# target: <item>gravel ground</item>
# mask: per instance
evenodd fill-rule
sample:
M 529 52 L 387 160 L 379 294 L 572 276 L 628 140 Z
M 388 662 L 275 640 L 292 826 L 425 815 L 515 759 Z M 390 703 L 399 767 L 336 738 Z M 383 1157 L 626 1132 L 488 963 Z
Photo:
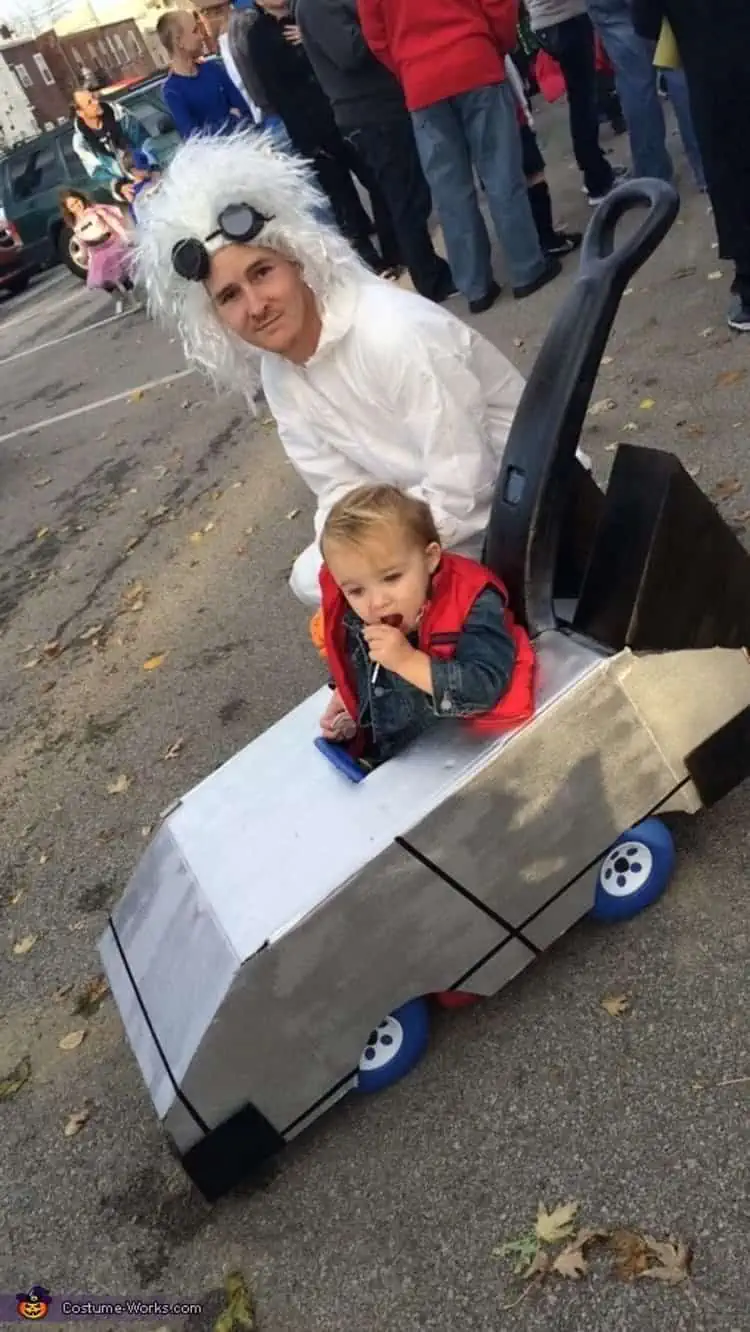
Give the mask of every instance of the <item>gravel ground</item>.
M 195 1300 L 205 1309 L 183 1325 L 194 1332 L 214 1324 L 226 1272 L 239 1268 L 255 1292 L 259 1332 L 495 1332 L 500 1327 L 563 1332 L 739 1332 L 750 1327 L 747 1309 L 747 787 L 678 832 L 679 868 L 670 892 L 646 915 L 613 930 L 583 924 L 494 1000 L 437 1019 L 431 1054 L 409 1079 L 378 1099 L 341 1104 L 292 1145 L 262 1177 L 211 1208 L 194 1192 L 166 1148 L 110 1000 L 85 1019 L 72 1011 L 84 985 L 99 971 L 95 943 L 160 811 L 319 684 L 322 669 L 306 637 L 306 616 L 285 588 L 290 564 L 311 530 L 309 498 L 283 457 L 271 423 L 251 420 L 241 399 L 214 395 L 143 313 L 112 320 L 109 304 L 56 273 L 0 309 L 0 1079 L 27 1055 L 32 1075 L 16 1095 L 0 1101 L 4 1148 L 0 1156 L 0 1289 L 13 1292 L 35 1281 L 53 1290 Z M 595 394 L 615 405 L 589 420 L 584 443 L 604 481 L 618 439 L 675 451 L 743 532 L 750 518 L 748 345 L 723 326 L 729 278 L 712 247 L 711 221 L 685 170 L 681 220 L 625 296 Z M 529 1227 L 538 1205 L 576 1201 L 584 1224 L 677 1235 L 694 1248 L 693 1280 L 680 1286 L 614 1280 L 602 1255 L 582 1282 L 550 1281 L 505 1312 L 524 1290 L 492 1248 Z M 475 322 L 526 372 L 576 267 L 568 260 L 566 277 L 523 305 L 505 299 Z M 557 214 L 571 226 L 588 220 L 559 112 L 542 117 Z M 613 1018 L 600 1006 L 603 995 L 628 994 L 628 1012 Z M 69 1116 L 85 1107 L 91 1115 L 77 1136 L 63 1135 Z M 86 1028 L 85 1042 L 70 1052 L 58 1048 L 64 1034 Z

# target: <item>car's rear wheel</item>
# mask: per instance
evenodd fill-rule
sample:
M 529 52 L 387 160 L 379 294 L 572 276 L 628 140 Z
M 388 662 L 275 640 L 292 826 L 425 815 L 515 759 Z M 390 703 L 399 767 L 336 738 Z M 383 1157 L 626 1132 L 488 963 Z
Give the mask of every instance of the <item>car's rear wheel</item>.
M 357 1080 L 357 1091 L 364 1093 L 375 1092 L 386 1088 L 405 1076 L 419 1061 L 427 1048 L 429 1032 L 429 1014 L 427 1002 L 421 997 L 406 1003 L 384 1018 L 370 1034 L 359 1062 Z
M 597 920 L 623 920 L 632 917 L 655 901 L 665 890 L 673 873 L 676 857 L 675 845 L 670 831 L 660 819 L 651 816 L 621 836 L 600 865 L 594 905 L 590 914 Z
M 80 279 L 85 280 L 87 273 L 87 261 L 85 249 L 69 227 L 63 226 L 60 231 L 58 239 L 58 250 L 61 260 L 72 273 Z

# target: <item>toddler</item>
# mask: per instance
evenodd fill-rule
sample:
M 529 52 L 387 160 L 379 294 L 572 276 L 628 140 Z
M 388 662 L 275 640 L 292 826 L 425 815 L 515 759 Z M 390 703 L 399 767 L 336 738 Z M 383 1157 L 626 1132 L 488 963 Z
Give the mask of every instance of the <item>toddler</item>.
M 490 570 L 470 559 L 442 551 L 431 509 L 426 504 L 390 485 L 368 485 L 350 492 L 331 509 L 321 534 L 323 562 L 320 575 L 325 648 L 334 691 L 320 722 L 324 739 L 350 744 L 352 754 L 373 764 L 384 761 L 441 718 L 463 718 L 498 731 L 527 719 L 533 711 L 534 654 L 526 633 L 512 621 L 503 584 Z

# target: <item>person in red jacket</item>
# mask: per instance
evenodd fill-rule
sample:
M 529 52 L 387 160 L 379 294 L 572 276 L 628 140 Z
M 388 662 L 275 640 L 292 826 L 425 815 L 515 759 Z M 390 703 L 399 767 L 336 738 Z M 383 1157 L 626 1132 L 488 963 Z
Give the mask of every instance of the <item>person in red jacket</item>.
M 483 729 L 502 730 L 526 720 L 533 711 L 534 654 L 526 633 L 512 621 L 503 582 L 477 561 L 442 551 L 430 506 L 392 485 L 364 486 L 349 493 L 332 508 L 320 539 L 324 560 L 320 574 L 325 652 L 335 690 L 320 722 L 324 739 L 351 744 L 351 753 L 373 765 L 392 756 L 438 720 L 462 718 Z
M 504 57 L 516 47 L 517 0 L 358 0 L 359 14 L 366 41 L 375 56 L 400 79 L 412 120 L 419 153 L 443 230 L 449 263 L 457 285 L 467 299 L 472 314 L 487 310 L 501 293 L 491 269 L 489 236 L 479 207 L 474 170 L 483 182 L 493 225 L 502 246 L 515 297 L 528 297 L 560 273 L 560 262 L 542 252 L 534 225 L 524 180 L 514 94 L 506 79 Z

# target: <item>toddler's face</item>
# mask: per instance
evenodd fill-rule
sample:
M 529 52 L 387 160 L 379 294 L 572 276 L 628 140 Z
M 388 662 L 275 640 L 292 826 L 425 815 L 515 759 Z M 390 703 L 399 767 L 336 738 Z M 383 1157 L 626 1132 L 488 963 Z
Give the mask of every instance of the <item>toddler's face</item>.
M 434 543 L 425 548 L 415 543 L 411 535 L 393 527 L 385 527 L 363 546 L 334 542 L 326 543 L 325 556 L 330 572 L 354 611 L 367 624 L 375 624 L 394 617 L 401 617 L 401 626 L 407 633 L 416 628 L 428 591 L 430 578 L 437 568 L 441 555 L 440 546 Z

